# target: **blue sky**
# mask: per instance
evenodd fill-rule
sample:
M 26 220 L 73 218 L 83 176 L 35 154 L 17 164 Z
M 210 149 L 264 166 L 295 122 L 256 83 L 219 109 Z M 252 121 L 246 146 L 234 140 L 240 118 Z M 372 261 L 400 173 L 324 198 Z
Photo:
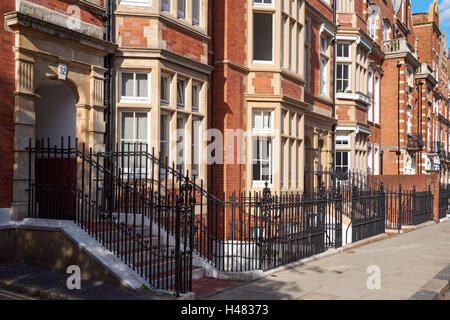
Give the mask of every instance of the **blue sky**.
M 438 3 L 440 11 L 440 26 L 441 30 L 446 30 L 447 38 L 447 47 L 450 47 L 450 0 L 438 0 Z M 422 12 L 428 12 L 429 5 L 434 1 L 431 0 L 411 0 L 413 13 Z

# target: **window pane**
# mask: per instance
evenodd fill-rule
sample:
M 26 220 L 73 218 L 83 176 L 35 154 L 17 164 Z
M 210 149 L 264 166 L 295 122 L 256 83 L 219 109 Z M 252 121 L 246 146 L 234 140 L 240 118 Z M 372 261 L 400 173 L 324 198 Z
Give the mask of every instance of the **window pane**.
M 200 154 L 200 127 L 201 121 L 199 120 L 194 120 L 192 126 L 192 173 L 193 175 L 197 175 L 199 174 Z
M 122 113 L 122 139 L 134 139 L 134 137 L 133 132 L 134 128 L 133 121 L 134 123 L 133 113 L 131 112 L 125 112 L 127 113 Z
M 262 138 L 262 150 L 261 159 L 266 160 L 270 160 L 271 156 L 271 140 L 268 138 Z
M 253 51 L 253 59 L 263 61 L 272 61 L 272 54 L 273 32 L 273 14 L 261 13 L 255 12 L 253 16 L 254 20 Z
M 343 166 L 348 166 L 348 152 L 344 152 L 343 154 L 342 152 L 342 162 Z
M 165 115 L 161 115 L 160 120 L 160 144 L 161 160 L 165 162 L 167 160 L 165 159 L 169 157 L 169 148 L 168 142 L 169 144 L 168 133 L 169 133 L 168 128 L 168 117 Z
M 161 101 L 168 102 L 169 100 L 169 92 L 168 79 L 165 77 L 161 77 L 161 93 L 160 91 L 161 97 Z
M 185 18 L 185 1 L 187 0 L 178 0 L 178 17 L 181 18 Z
M 263 126 L 262 112 L 256 111 L 254 112 L 253 113 L 253 128 L 256 129 L 261 129 Z
M 139 139 L 147 140 L 147 114 L 145 113 L 136 113 L 136 138 Z
M 133 74 L 131 73 L 122 73 L 122 94 L 120 95 L 127 97 L 132 97 L 134 96 L 133 85 Z
M 181 80 L 178 80 L 177 85 L 177 104 L 180 106 L 184 106 L 185 104 L 185 82 Z
M 200 0 L 192 0 L 192 21 L 194 25 L 198 25 L 199 24 L 200 8 Z
M 137 97 L 148 97 L 148 75 L 146 74 L 136 74 L 137 90 Z
M 192 107 L 194 110 L 198 110 L 199 106 L 199 87 L 196 85 L 195 84 L 192 88 Z
M 165 11 L 170 11 L 170 0 L 162 0 L 162 10 Z
M 263 126 L 264 129 L 270 129 L 271 127 L 271 112 L 263 112 L 263 117 L 264 121 Z

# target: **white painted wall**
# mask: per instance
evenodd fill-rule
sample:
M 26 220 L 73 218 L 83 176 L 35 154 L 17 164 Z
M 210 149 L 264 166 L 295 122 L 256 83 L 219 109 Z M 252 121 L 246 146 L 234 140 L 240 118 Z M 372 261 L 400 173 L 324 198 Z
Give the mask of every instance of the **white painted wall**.
M 75 109 L 76 100 L 71 89 L 60 82 L 52 81 L 52 84 L 46 84 L 43 86 L 38 88 L 37 94 L 42 97 L 37 100 L 35 111 L 36 111 L 35 136 L 37 139 L 50 137 L 50 142 L 52 146 L 55 144 L 60 146 L 61 136 L 65 137 L 65 145 L 67 142 L 67 137 L 70 136 L 72 141 L 74 141 L 76 134 L 76 107 Z M 46 141 L 44 145 L 48 145 Z

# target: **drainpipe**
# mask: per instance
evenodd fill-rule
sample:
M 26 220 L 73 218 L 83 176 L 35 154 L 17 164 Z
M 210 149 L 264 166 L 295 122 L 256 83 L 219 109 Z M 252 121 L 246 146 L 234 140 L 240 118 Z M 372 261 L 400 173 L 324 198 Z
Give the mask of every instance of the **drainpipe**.
M 335 119 L 336 115 L 336 79 L 336 33 L 333 40 L 333 74 L 332 78 L 333 80 L 332 103 L 332 116 L 333 120 Z M 335 142 L 336 128 L 336 124 L 333 124 L 332 129 L 332 169 L 331 167 L 332 172 L 335 172 L 335 153 L 336 149 Z M 333 22 L 335 26 L 337 22 L 337 14 L 336 1 L 334 1 L 333 4 Z M 333 185 L 336 183 L 335 179 L 333 179 Z
M 105 147 L 107 152 L 114 150 L 115 140 L 115 68 L 114 70 L 115 53 L 110 53 L 105 58 L 105 67 L 107 70 L 105 76 L 105 80 L 104 84 L 105 88 L 105 105 L 106 109 L 104 114 L 106 124 L 105 143 Z M 107 0 L 105 9 L 105 40 L 111 43 L 115 43 L 115 23 L 114 16 L 115 0 Z

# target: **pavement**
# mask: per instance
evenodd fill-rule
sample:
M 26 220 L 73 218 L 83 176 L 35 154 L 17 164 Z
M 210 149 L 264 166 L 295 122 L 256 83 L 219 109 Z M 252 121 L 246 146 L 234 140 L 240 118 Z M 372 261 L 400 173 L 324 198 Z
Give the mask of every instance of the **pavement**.
M 67 279 L 69 275 L 50 271 L 26 265 L 13 265 L 11 266 L 0 266 L 0 300 L 27 300 L 31 299 L 72 300 L 173 300 L 178 299 L 174 296 L 167 294 L 153 292 L 143 289 L 133 290 L 111 284 L 95 281 L 81 280 L 81 289 L 68 290 L 67 285 Z
M 273 274 L 264 278 L 245 283 L 217 292 L 204 295 L 198 298 L 212 300 L 360 300 L 395 300 L 420 299 L 429 299 L 415 294 L 436 286 L 436 277 L 443 272 L 446 277 L 450 274 L 446 270 L 450 270 L 450 221 L 441 223 L 432 225 L 399 235 L 395 235 L 383 240 L 352 248 L 331 256 Z

